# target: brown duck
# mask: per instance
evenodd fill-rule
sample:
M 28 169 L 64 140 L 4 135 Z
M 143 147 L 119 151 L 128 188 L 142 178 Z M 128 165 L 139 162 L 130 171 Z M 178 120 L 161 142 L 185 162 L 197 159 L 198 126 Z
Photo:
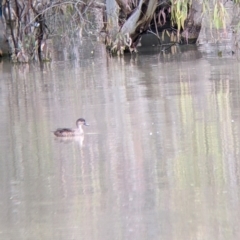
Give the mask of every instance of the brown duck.
M 90 125 L 86 123 L 85 119 L 81 118 L 79 118 L 76 122 L 77 127 L 76 129 L 66 128 L 59 128 L 53 132 L 55 136 L 60 137 L 70 137 L 79 136 L 84 134 L 83 127 L 83 126 L 87 126 Z

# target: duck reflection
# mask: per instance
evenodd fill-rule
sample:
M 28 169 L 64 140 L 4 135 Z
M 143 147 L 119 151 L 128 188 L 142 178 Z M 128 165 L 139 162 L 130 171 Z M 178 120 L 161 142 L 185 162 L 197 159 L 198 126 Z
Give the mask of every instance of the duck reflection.
M 89 126 L 89 124 L 87 124 L 85 119 L 81 118 L 79 118 L 78 120 L 77 118 L 76 124 L 77 128 L 76 129 L 68 128 L 59 128 L 57 129 L 53 132 L 56 137 L 57 137 L 56 140 L 60 142 L 67 143 L 73 142 L 74 141 L 79 143 L 79 147 L 83 145 L 84 137 L 84 133 L 83 126 Z

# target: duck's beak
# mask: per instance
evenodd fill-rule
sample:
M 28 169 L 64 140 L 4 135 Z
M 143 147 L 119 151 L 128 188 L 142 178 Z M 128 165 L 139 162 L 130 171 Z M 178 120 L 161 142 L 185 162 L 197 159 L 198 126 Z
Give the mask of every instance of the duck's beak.
M 84 124 L 85 126 L 89 126 L 89 124 L 85 122 Z

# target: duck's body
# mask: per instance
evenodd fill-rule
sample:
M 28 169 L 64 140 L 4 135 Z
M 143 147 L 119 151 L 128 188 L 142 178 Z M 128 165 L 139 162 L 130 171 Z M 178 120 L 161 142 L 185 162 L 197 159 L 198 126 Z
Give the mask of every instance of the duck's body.
M 76 121 L 77 128 L 76 129 L 66 128 L 58 128 L 58 129 L 54 131 L 54 135 L 58 137 L 71 137 L 83 135 L 84 133 L 82 126 L 84 125 L 86 126 L 88 125 L 85 120 L 86 119 L 81 118 Z
M 58 137 L 69 137 L 78 136 L 83 134 L 83 131 L 79 131 L 79 129 L 62 128 L 61 128 L 57 129 L 55 132 L 54 130 L 54 135 Z

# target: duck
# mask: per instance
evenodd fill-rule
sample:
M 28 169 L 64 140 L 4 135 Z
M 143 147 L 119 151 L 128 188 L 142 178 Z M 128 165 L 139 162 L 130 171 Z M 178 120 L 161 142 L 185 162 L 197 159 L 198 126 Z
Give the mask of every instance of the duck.
M 89 126 L 89 124 L 87 124 L 85 119 L 81 118 L 79 118 L 78 120 L 77 118 L 76 124 L 77 128 L 76 129 L 66 128 L 59 128 L 57 129 L 53 132 L 56 137 L 69 137 L 80 136 L 84 134 L 83 127 L 84 126 Z

